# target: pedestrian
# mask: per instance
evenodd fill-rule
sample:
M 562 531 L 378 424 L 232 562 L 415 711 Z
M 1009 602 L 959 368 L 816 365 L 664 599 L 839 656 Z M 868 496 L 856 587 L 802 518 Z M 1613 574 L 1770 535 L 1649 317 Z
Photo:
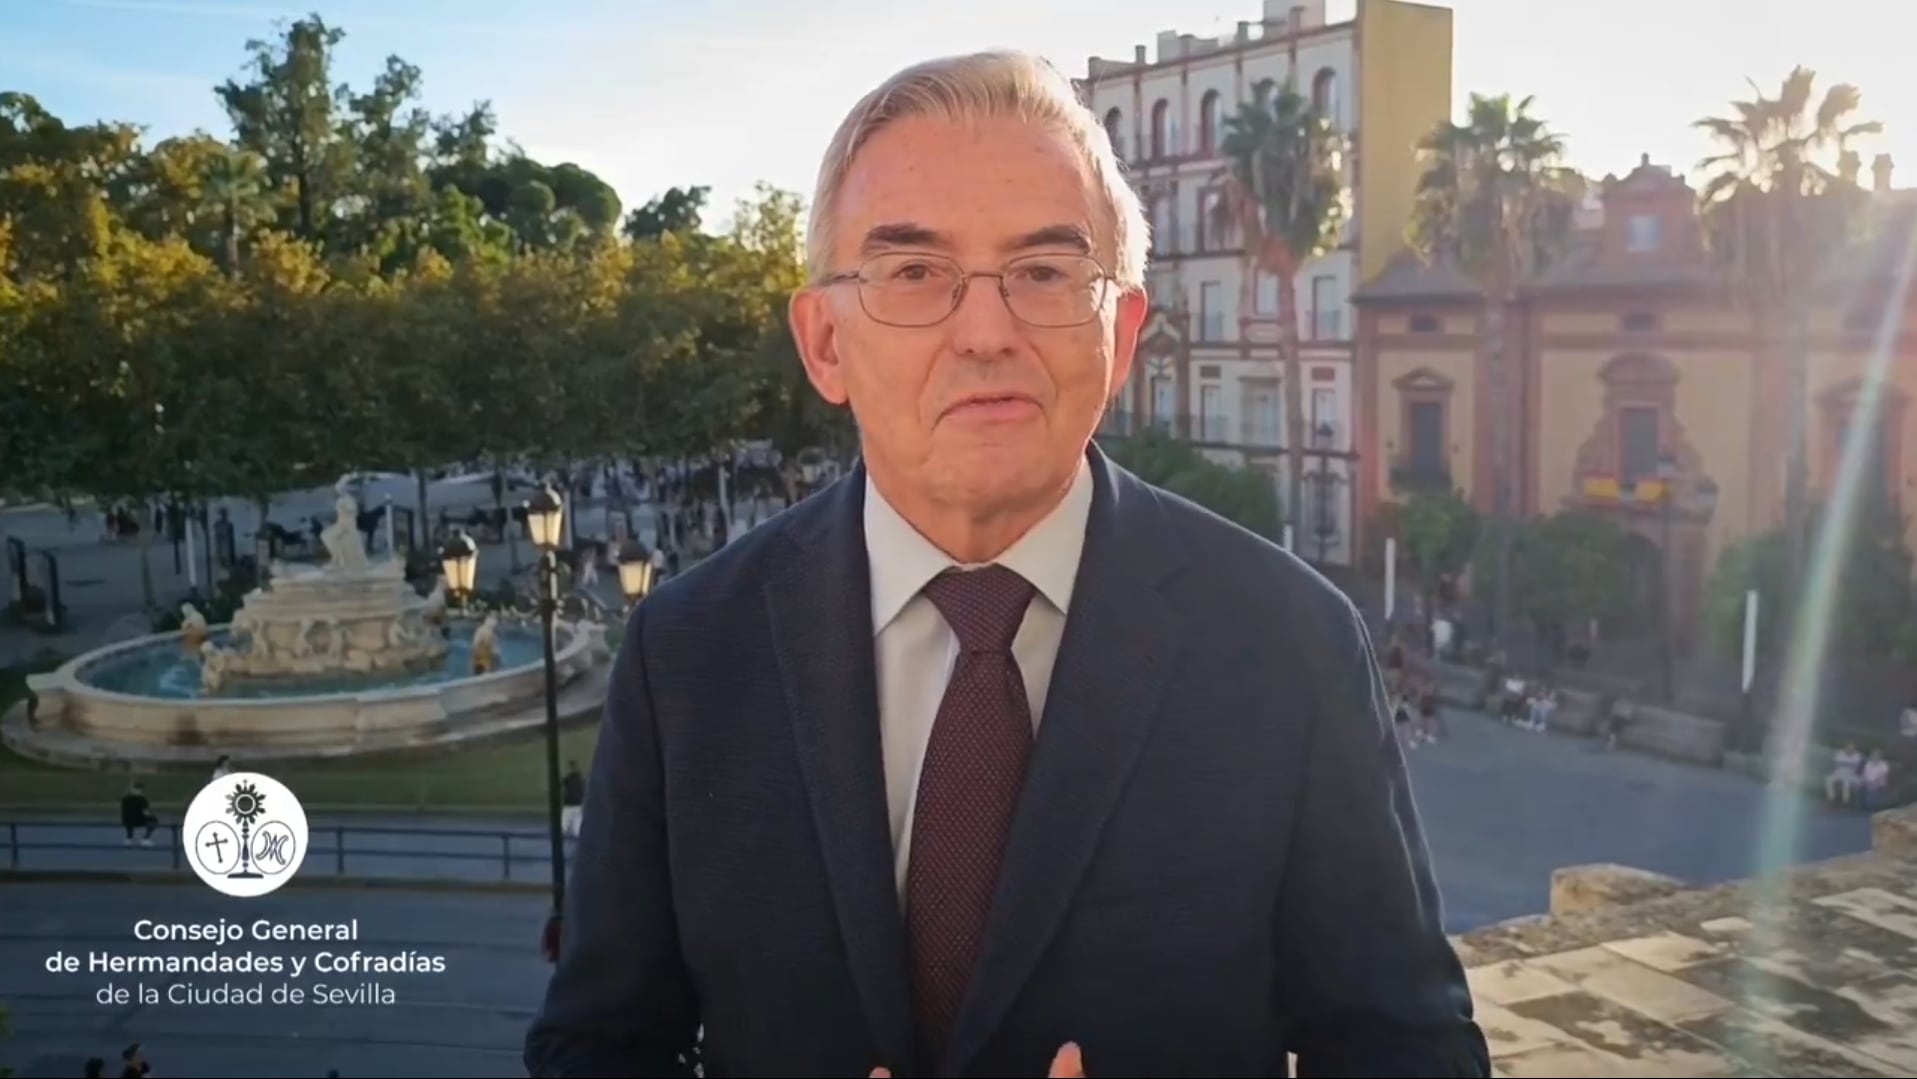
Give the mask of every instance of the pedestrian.
M 120 802 L 120 819 L 125 832 L 125 844 L 132 845 L 136 839 L 135 832 L 144 830 L 137 840 L 144 846 L 153 846 L 153 835 L 159 821 L 141 783 L 133 782 Z
M 1489 1076 L 1490 1064 L 1460 960 L 1445 936 L 1434 876 L 1363 617 L 1346 595 L 1279 546 L 1137 478 L 1090 441 L 1130 374 L 1150 307 L 1144 289 L 1148 225 L 1102 125 L 1054 67 L 1028 54 L 996 52 L 933 61 L 902 71 L 857 104 L 830 143 L 811 205 L 807 284 L 790 303 L 804 373 L 829 405 L 850 406 L 863 462 L 831 488 L 710 554 L 635 608 L 613 669 L 585 809 L 596 823 L 572 859 L 558 962 L 524 1054 L 531 1075 L 688 1074 L 695 1056 L 714 1075 L 1273 1075 L 1290 1049 L 1299 1075 Z

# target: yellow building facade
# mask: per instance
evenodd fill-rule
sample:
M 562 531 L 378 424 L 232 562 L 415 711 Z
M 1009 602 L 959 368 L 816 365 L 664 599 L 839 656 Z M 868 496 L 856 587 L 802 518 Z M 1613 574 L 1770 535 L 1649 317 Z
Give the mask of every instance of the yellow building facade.
M 1779 323 L 1737 304 L 1705 251 L 1694 190 L 1670 171 L 1645 161 L 1627 176 L 1606 178 L 1596 202 L 1581 213 L 1569 255 L 1524 285 L 1506 320 L 1504 400 L 1493 400 L 1477 285 L 1455 269 L 1402 254 L 1358 293 L 1356 358 L 1361 438 L 1371 458 L 1360 470 L 1358 517 L 1376 528 L 1383 508 L 1416 490 L 1452 486 L 1486 511 L 1494 505 L 1493 417 L 1507 413 L 1514 460 L 1509 502 L 1527 516 L 1578 508 L 1610 517 L 1639 537 L 1642 556 L 1659 561 L 1679 625 L 1691 628 L 1702 584 L 1726 544 L 1782 523 L 1791 395 Z M 1917 306 L 1896 282 L 1898 264 L 1917 232 L 1917 204 L 1890 189 L 1888 160 L 1879 159 L 1873 231 L 1833 266 L 1812 323 L 1806 404 L 1811 503 L 1829 497 L 1848 441 L 1855 441 L 1861 483 L 1909 506 L 1917 475 Z M 1874 417 L 1866 416 L 1873 379 L 1879 387 Z

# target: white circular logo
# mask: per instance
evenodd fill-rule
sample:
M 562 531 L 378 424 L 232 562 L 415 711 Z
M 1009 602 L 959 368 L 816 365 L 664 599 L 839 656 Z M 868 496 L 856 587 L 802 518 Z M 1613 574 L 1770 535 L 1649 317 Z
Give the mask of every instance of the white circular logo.
M 240 898 L 256 897 L 275 891 L 294 876 L 306 855 L 308 823 L 300 802 L 286 786 L 266 775 L 249 772 L 235 772 L 212 780 L 195 797 L 185 813 L 182 832 L 188 862 L 204 882 L 221 893 Z

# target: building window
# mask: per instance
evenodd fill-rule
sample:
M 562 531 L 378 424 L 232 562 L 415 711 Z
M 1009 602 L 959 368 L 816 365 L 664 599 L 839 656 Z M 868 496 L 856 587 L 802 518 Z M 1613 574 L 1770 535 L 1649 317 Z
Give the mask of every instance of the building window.
M 1406 467 L 1419 475 L 1435 477 L 1443 474 L 1447 467 L 1445 447 L 1445 401 L 1433 399 L 1426 399 L 1407 402 Z
M 1657 312 L 1641 311 L 1631 311 L 1622 315 L 1620 319 L 1620 329 L 1627 333 L 1643 333 L 1656 332 L 1661 324 Z
M 1199 308 L 1200 314 L 1200 341 L 1214 342 L 1225 340 L 1225 315 L 1223 301 L 1223 286 L 1221 282 L 1207 281 L 1200 284 Z
M 1337 277 L 1330 275 L 1317 275 L 1311 280 L 1312 312 L 1311 340 L 1340 340 L 1344 338 L 1342 317 L 1344 304 L 1342 291 Z
M 1628 487 L 1640 481 L 1657 479 L 1659 459 L 1662 452 L 1660 409 L 1648 406 L 1627 406 L 1619 410 L 1619 479 L 1622 486 Z
M 1313 388 L 1309 417 L 1312 433 L 1312 445 L 1317 448 L 1328 449 L 1335 447 L 1338 428 L 1337 392 L 1332 388 Z
M 1227 441 L 1222 403 L 1222 388 L 1215 383 L 1200 386 L 1199 424 L 1200 428 L 1199 437 L 1200 441 L 1221 443 Z
M 1456 385 L 1450 378 L 1430 368 L 1419 368 L 1393 381 L 1400 398 L 1400 434 L 1390 466 L 1392 485 L 1402 491 L 1450 490 L 1448 421 L 1450 399 Z
M 1284 444 L 1282 430 L 1282 398 L 1279 385 L 1268 379 L 1254 381 L 1248 380 L 1241 385 L 1245 430 L 1243 440 L 1247 445 L 1262 448 L 1279 448 Z
M 1150 156 L 1154 159 L 1161 159 L 1169 153 L 1169 101 L 1160 98 L 1152 107 L 1150 130 Z
M 1337 73 L 1329 68 L 1324 68 L 1317 72 L 1312 85 L 1312 102 L 1315 108 L 1328 119 L 1333 128 L 1341 128 L 1340 122 Z
M 1158 254 L 1173 254 L 1177 252 L 1177 241 L 1172 214 L 1172 200 L 1170 196 L 1161 194 L 1152 199 L 1152 249 Z
M 1255 310 L 1260 316 L 1275 316 L 1278 310 L 1279 290 L 1279 278 L 1260 269 L 1255 272 Z
M 1121 161 L 1125 159 L 1124 141 L 1122 131 L 1122 111 L 1118 108 L 1114 107 L 1105 114 L 1104 124 L 1115 155 Z
M 1436 316 L 1427 314 L 1415 314 L 1408 319 L 1408 331 L 1415 334 L 1434 333 L 1440 332 L 1442 328 L 1442 323 Z
M 1655 214 L 1636 214 L 1627 219 L 1627 249 L 1632 252 L 1649 252 L 1658 249 L 1661 238 L 1661 221 Z
M 1216 90 L 1206 92 L 1201 100 L 1199 121 L 1200 125 L 1199 148 L 1204 155 L 1209 156 L 1215 153 L 1217 148 L 1220 96 Z
M 1214 189 L 1202 190 L 1199 197 L 1199 219 L 1197 223 L 1197 239 L 1196 250 L 1200 252 L 1220 250 L 1224 247 L 1222 236 L 1224 222 L 1221 215 L 1222 193 Z
M 1164 375 L 1156 375 L 1151 378 L 1151 397 L 1152 413 L 1150 418 L 1152 425 L 1167 432 L 1171 429 L 1176 412 L 1175 383 L 1171 377 Z

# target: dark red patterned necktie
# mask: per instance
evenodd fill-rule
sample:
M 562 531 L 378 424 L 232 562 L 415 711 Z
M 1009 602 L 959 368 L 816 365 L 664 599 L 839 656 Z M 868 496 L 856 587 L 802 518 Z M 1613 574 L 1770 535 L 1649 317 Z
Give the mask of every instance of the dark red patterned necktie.
M 995 565 L 976 570 L 946 572 L 923 589 L 958 637 L 960 651 L 933 725 L 919 777 L 907 874 L 906 909 L 915 1004 L 925 1045 L 934 1054 L 941 1053 L 966 991 L 977 956 L 1032 741 L 1032 716 L 1021 673 L 1010 649 L 1035 588 L 1014 571 Z

